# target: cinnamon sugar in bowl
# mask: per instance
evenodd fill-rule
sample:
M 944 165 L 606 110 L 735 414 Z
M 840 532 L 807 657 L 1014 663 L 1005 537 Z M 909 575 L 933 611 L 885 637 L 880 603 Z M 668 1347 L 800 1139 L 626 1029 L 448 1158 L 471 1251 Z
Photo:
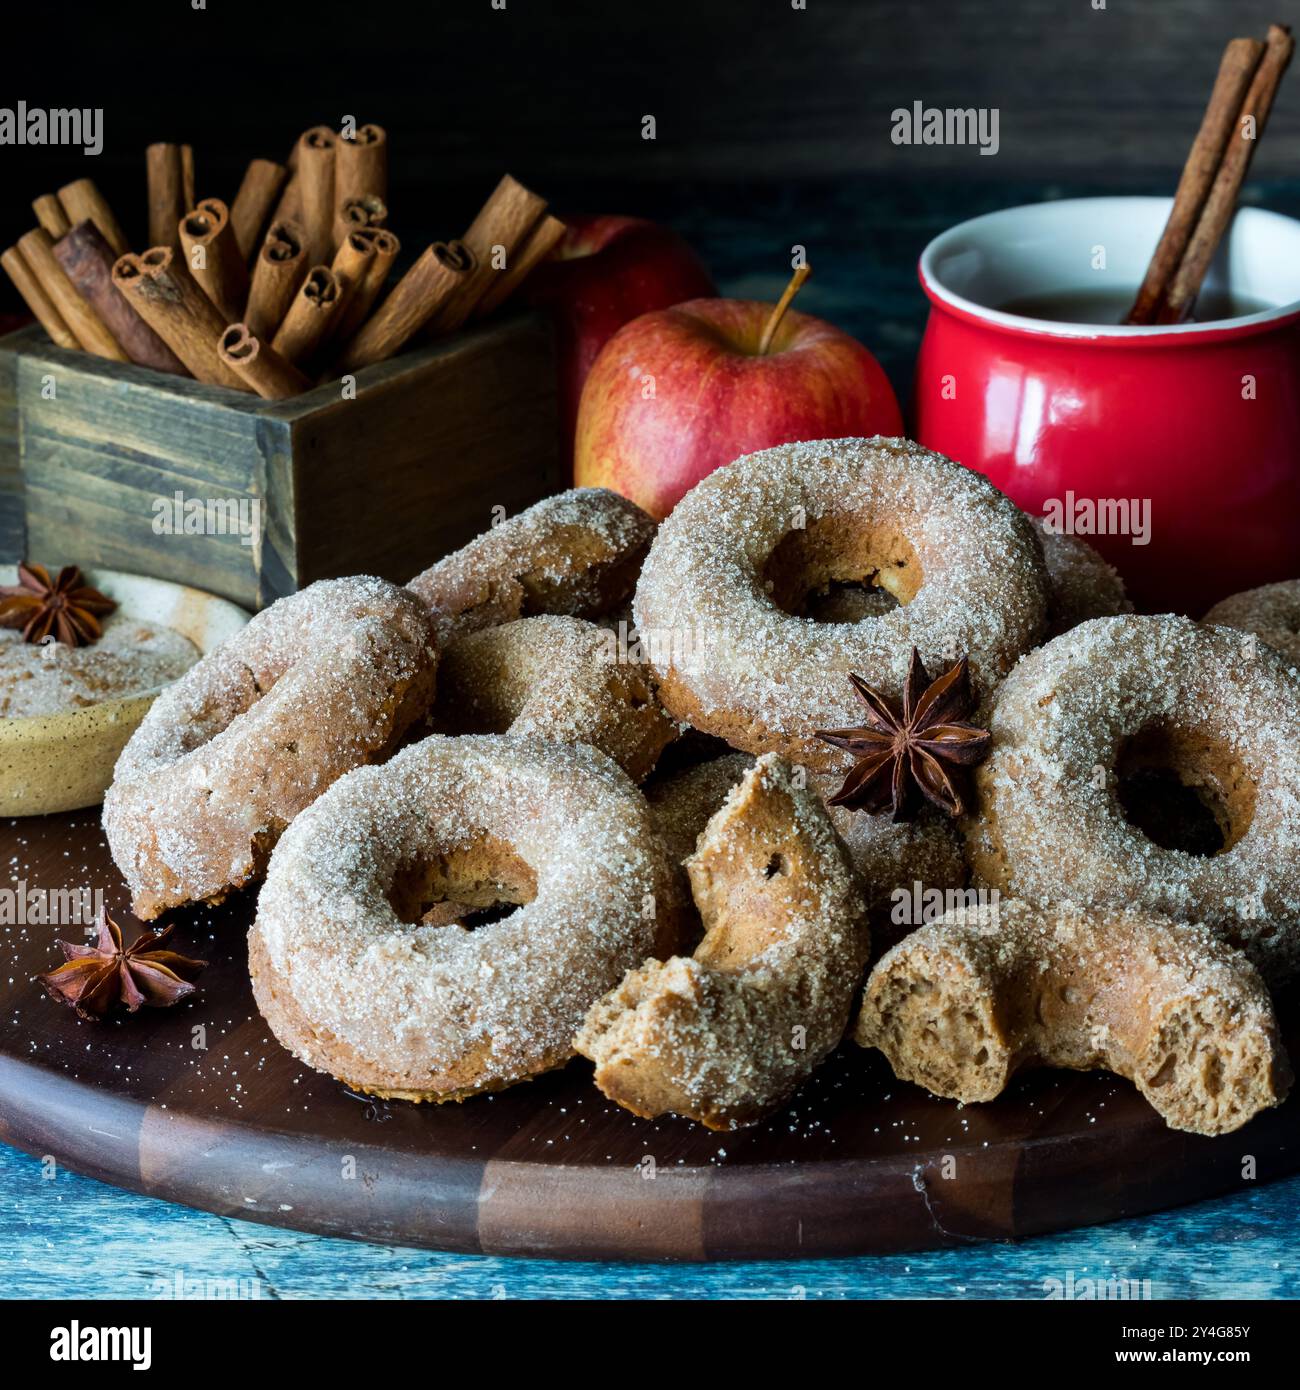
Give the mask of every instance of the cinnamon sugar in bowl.
M 161 689 L 248 621 L 248 614 L 234 604 L 210 594 L 173 583 L 110 570 L 92 570 L 85 574 L 85 582 L 117 601 L 117 610 L 105 621 L 103 638 L 88 647 L 27 646 L 13 629 L 0 630 L 0 815 L 24 817 L 97 805 L 110 782 L 117 757 Z M 0 566 L 0 584 L 15 583 L 14 566 Z

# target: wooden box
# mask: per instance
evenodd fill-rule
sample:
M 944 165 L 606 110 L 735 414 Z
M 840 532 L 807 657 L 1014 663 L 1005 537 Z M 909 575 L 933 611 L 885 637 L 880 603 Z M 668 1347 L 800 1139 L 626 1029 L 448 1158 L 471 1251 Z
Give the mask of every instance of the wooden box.
M 490 525 L 494 506 L 515 512 L 558 487 L 556 381 L 550 326 L 536 316 L 518 316 L 409 352 L 358 373 L 352 400 L 337 381 L 279 403 L 58 348 L 35 326 L 0 339 L 0 561 L 30 559 L 133 571 L 190 584 L 255 609 L 320 578 L 369 572 L 401 583 Z

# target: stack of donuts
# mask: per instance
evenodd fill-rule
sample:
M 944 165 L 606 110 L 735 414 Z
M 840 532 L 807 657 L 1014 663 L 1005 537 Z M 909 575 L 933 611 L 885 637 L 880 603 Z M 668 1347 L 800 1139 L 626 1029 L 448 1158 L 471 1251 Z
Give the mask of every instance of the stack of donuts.
M 419 1101 L 462 1100 L 588 1057 L 601 1092 L 639 1116 L 674 1113 L 723 1130 L 767 1117 L 846 1036 L 883 1052 L 898 1076 L 964 1102 L 993 1100 L 1020 1067 L 1106 1068 L 1132 1081 L 1172 1127 L 1226 1133 L 1285 1097 L 1290 1078 L 1269 992 L 1300 968 L 1300 636 L 1300 581 L 1225 601 L 1202 621 L 1133 614 L 1117 574 L 1081 540 L 1046 532 L 979 475 L 907 441 L 876 438 L 791 444 L 741 458 L 702 481 L 658 528 L 630 502 L 605 490 L 568 491 L 500 524 L 401 587 L 371 577 L 323 581 L 270 607 L 160 697 L 123 753 L 103 811 L 109 844 L 143 918 L 261 884 L 248 951 L 256 1001 L 278 1039 L 302 1061 L 370 1094 Z M 991 742 L 956 820 L 930 805 L 908 821 L 851 808 L 835 795 L 855 758 L 817 731 L 861 720 L 851 674 L 887 701 L 900 701 L 915 659 L 936 672 L 962 659 Z M 1131 809 L 1125 786 L 1160 774 L 1213 820 L 1214 846 L 1192 849 Z M 899 923 L 895 904 L 921 886 L 953 905 L 931 921 Z

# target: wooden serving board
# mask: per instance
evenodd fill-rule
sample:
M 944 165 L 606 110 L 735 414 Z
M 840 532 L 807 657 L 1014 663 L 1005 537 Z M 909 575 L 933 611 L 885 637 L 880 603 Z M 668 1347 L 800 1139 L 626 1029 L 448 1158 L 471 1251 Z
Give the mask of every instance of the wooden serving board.
M 211 962 L 197 995 L 178 1007 L 90 1025 L 44 995 L 32 976 L 60 961 L 54 937 L 77 938 L 80 929 L 0 922 L 0 1140 L 122 1187 L 221 1213 L 322 1233 L 476 1253 L 642 1259 L 787 1258 L 918 1249 L 1042 1233 L 1169 1207 L 1300 1170 L 1300 1104 L 1293 1099 L 1232 1136 L 1211 1140 L 1169 1131 L 1129 1084 L 1098 1074 L 1041 1073 L 1021 1079 L 994 1104 L 963 1108 L 896 1081 L 881 1057 L 847 1044 L 772 1121 L 749 1131 L 722 1136 L 681 1120 L 641 1121 L 603 1100 L 585 1063 L 496 1095 L 440 1107 L 368 1102 L 299 1064 L 274 1041 L 254 1005 L 246 973 L 245 932 L 254 907 L 251 893 L 219 909 L 179 914 L 176 947 Z M 107 853 L 96 811 L 0 822 L 0 890 L 98 887 L 130 940 L 138 926 L 125 910 L 127 892 Z M 1300 1052 L 1300 1032 L 1292 1023 L 1291 1052 Z

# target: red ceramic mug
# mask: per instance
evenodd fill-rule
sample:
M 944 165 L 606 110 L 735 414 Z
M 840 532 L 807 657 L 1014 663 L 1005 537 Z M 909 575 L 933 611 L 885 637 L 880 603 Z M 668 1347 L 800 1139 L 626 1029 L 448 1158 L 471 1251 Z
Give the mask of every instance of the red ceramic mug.
M 1267 211 L 1241 208 L 1212 268 L 1197 306 L 1208 320 L 1174 327 L 1126 327 L 1117 323 L 1134 294 L 1169 212 L 1169 199 L 1126 197 L 1071 200 L 1007 209 L 958 225 L 929 243 L 918 268 L 931 307 L 915 381 L 915 436 L 923 443 L 985 474 L 1022 507 L 1095 544 L 1121 572 L 1139 609 L 1200 614 L 1222 596 L 1271 581 L 1300 577 L 1300 222 Z M 1210 320 L 1216 309 L 1245 315 Z M 1044 312 L 1076 321 L 1043 319 Z

